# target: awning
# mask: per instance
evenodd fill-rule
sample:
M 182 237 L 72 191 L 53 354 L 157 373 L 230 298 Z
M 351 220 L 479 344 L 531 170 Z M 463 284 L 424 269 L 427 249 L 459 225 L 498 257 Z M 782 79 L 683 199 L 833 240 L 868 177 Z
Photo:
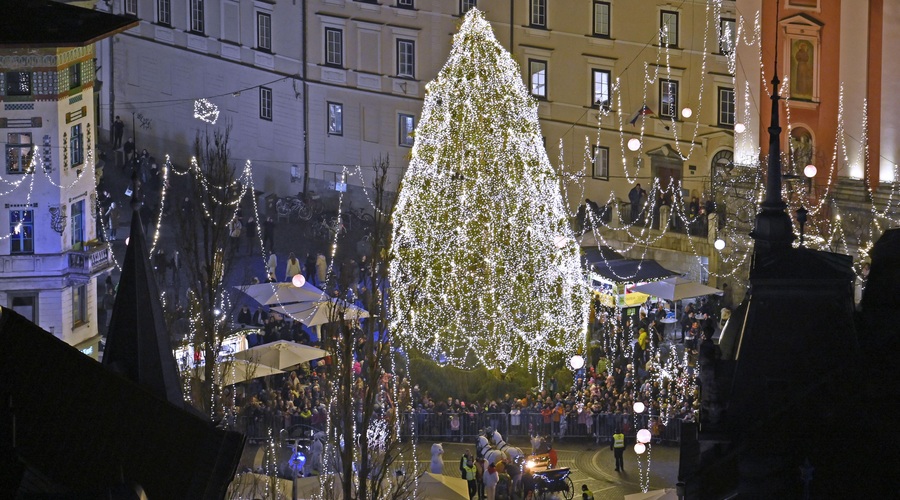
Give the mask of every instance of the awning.
M 657 262 L 651 259 L 619 259 L 617 260 L 608 260 L 591 263 L 590 269 L 597 274 L 610 281 L 623 283 L 627 282 L 631 283 L 655 280 L 677 275 L 680 273 L 666 269 Z

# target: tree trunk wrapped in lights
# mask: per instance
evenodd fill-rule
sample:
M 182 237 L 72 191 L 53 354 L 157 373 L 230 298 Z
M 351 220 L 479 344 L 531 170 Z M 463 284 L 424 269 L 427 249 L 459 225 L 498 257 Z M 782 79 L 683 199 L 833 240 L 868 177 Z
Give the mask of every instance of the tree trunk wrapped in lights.
M 548 355 L 570 353 L 582 345 L 588 310 L 588 289 L 580 267 L 579 249 L 568 223 L 557 176 L 546 155 L 538 120 L 537 104 L 523 85 L 519 68 L 497 40 L 483 14 L 472 8 L 455 36 L 449 59 L 434 81 L 429 84 L 408 170 L 404 176 L 394 217 L 391 269 L 392 334 L 445 363 L 464 367 L 479 364 L 503 370 L 522 360 L 538 363 Z

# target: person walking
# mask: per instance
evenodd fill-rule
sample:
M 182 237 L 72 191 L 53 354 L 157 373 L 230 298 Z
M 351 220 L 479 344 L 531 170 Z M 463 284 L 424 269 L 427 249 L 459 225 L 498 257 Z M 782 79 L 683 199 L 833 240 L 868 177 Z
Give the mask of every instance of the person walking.
M 582 489 L 582 500 L 594 500 L 594 496 L 593 494 L 588 488 L 586 484 L 582 484 L 581 491 Z
M 247 243 L 247 249 L 248 255 L 253 255 L 254 250 L 255 246 L 255 241 L 258 237 L 257 228 L 258 230 L 258 225 L 255 218 L 252 217 L 248 219 L 245 232 Z
M 118 150 L 122 145 L 122 139 L 124 132 L 124 123 L 118 115 L 117 115 L 114 120 L 112 128 L 113 132 L 113 149 Z
M 488 500 L 496 500 L 496 491 L 499 480 L 499 473 L 494 463 L 492 461 L 485 470 L 483 474 L 483 478 L 485 494 L 485 498 Z
M 243 225 L 240 218 L 238 216 L 232 221 L 230 233 L 230 237 L 231 247 L 232 251 L 235 255 L 239 253 L 241 234 L 242 236 Z
M 272 217 L 269 215 L 263 223 L 263 245 L 264 249 L 271 252 L 275 252 L 274 238 L 275 228 L 275 223 Z
M 467 482 L 469 500 L 471 500 L 478 497 L 477 492 L 476 469 L 472 455 L 465 456 L 465 463 L 461 467 L 462 476 Z
M 112 201 L 105 215 L 107 219 L 109 239 L 111 241 L 117 241 L 117 228 L 119 217 L 119 211 L 116 203 Z
M 267 282 L 274 282 L 275 274 L 278 260 L 276 255 L 274 251 L 272 251 L 269 256 L 267 262 Z
M 324 287 L 326 278 L 327 268 L 327 263 L 326 258 L 323 253 L 318 253 L 316 260 L 316 276 L 317 286 L 321 288 Z
M 125 156 L 125 160 L 122 166 L 122 170 L 124 171 L 126 167 L 131 165 L 132 159 L 136 151 L 136 149 L 133 138 L 129 138 L 122 147 Z
M 629 192 L 628 196 L 631 208 L 631 222 L 633 223 L 638 220 L 642 207 L 642 200 L 646 199 L 646 191 L 642 189 L 642 188 L 639 182 Z
M 300 262 L 292 251 L 289 255 L 286 265 L 285 281 L 291 281 L 294 275 L 301 274 Z
M 624 471 L 624 460 L 625 438 L 624 434 L 620 428 L 617 428 L 613 435 L 613 439 L 610 445 L 610 449 L 614 451 L 615 461 L 615 471 Z

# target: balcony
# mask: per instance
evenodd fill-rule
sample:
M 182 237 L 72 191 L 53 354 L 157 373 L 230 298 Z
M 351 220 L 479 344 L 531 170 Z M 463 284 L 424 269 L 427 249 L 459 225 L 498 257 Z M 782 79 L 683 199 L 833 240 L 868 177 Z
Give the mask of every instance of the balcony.
M 69 273 L 86 275 L 89 276 L 95 275 L 107 270 L 112 266 L 112 260 L 110 257 L 110 250 L 107 243 L 100 243 L 96 245 L 85 244 L 84 250 L 67 252 L 68 265 L 67 269 Z

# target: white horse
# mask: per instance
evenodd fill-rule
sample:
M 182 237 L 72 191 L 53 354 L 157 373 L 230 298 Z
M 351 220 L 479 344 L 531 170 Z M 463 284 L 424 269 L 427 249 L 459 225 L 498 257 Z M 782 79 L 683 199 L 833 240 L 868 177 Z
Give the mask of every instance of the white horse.
M 511 461 L 515 461 L 521 457 L 524 457 L 524 452 L 520 448 L 512 446 L 505 442 L 499 432 L 495 430 L 492 435 L 492 442 L 494 446 L 502 452 L 506 454 Z
M 430 472 L 434 474 L 443 474 L 444 465 L 443 460 L 441 456 L 444 452 L 442 445 L 442 443 L 433 443 L 431 450 L 431 457 Z
M 479 435 L 476 439 L 476 448 L 478 457 L 483 457 L 487 464 L 497 464 L 501 459 L 505 458 L 505 454 L 502 451 L 492 448 L 487 438 L 483 435 Z

